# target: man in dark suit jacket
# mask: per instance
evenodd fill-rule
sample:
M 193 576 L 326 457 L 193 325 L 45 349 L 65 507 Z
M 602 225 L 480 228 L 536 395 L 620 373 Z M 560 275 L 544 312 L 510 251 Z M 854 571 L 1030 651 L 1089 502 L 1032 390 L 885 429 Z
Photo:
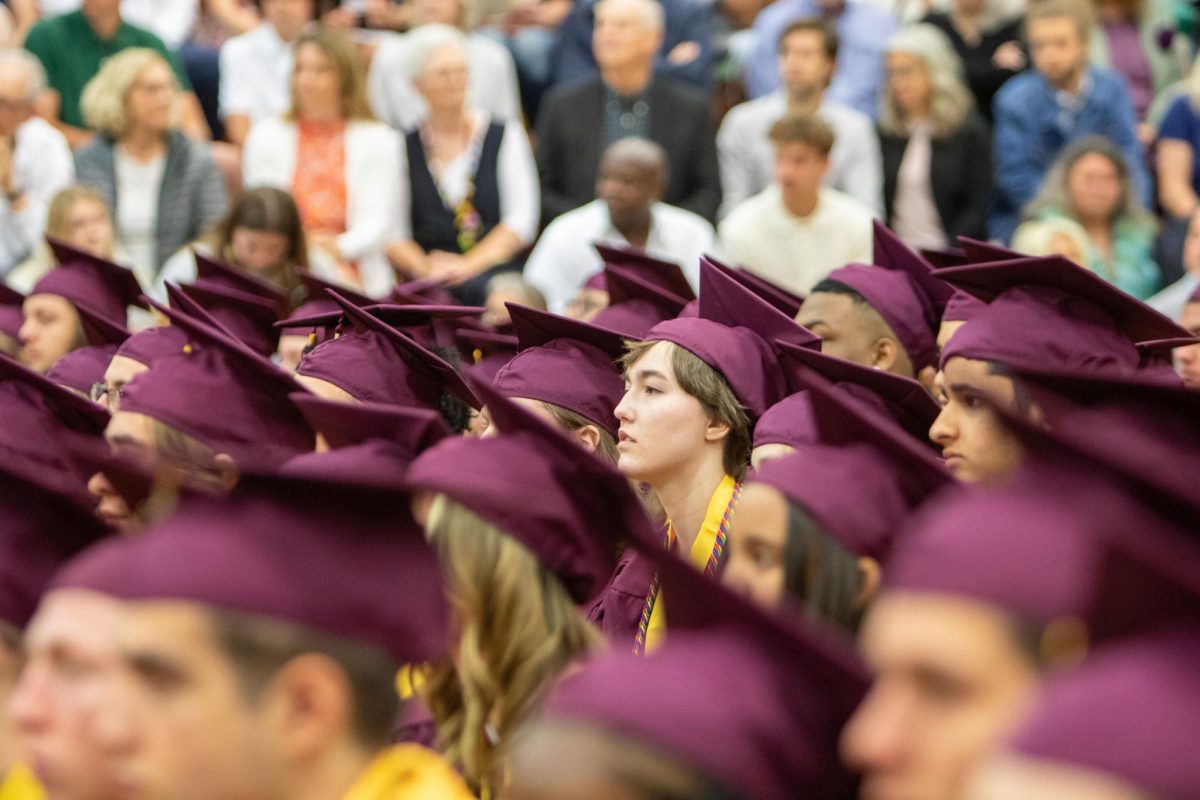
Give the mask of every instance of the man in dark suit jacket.
M 714 220 L 721 196 L 715 137 L 705 96 L 667 77 L 654 75 L 654 60 L 664 36 L 664 14 L 657 0 L 602 0 L 596 5 L 593 47 L 601 77 L 555 90 L 545 101 L 537 124 L 538 150 L 537 157 L 542 186 L 543 218 L 546 222 L 593 199 L 600 155 L 609 143 L 626 136 L 650 138 L 664 148 L 670 160 L 670 177 L 662 200 Z

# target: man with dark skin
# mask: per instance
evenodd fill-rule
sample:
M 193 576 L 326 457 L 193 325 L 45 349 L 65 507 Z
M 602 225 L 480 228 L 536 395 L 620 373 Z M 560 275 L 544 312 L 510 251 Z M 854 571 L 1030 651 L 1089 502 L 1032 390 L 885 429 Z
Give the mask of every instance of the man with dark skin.
M 603 291 L 584 287 L 585 280 L 602 269 L 602 261 L 591 245 L 596 242 L 646 251 L 650 255 L 680 264 L 693 285 L 697 279 L 699 257 L 712 248 L 713 228 L 700 216 L 661 202 L 671 176 L 665 149 L 649 139 L 626 137 L 607 147 L 598 167 L 594 201 L 553 221 L 544 231 L 525 266 L 525 278 L 545 295 L 549 309 L 561 314 L 570 303 L 591 306 L 606 299 L 595 295 Z M 591 299 L 580 296 L 591 292 Z

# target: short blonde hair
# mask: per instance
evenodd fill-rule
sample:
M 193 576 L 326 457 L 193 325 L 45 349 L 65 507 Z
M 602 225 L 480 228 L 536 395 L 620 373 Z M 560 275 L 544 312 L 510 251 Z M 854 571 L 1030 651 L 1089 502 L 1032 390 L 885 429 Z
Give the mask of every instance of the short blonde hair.
M 156 51 L 146 48 L 129 48 L 107 60 L 85 88 L 79 103 L 87 126 L 115 139 L 122 137 L 128 130 L 127 98 L 132 87 L 150 67 L 160 64 L 168 67 L 177 94 L 180 87 L 169 62 Z

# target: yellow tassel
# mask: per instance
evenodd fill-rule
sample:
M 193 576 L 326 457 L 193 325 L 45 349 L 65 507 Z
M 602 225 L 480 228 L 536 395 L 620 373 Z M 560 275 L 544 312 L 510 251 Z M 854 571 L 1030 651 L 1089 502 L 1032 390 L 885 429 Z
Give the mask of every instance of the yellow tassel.
M 477 364 L 481 362 L 484 356 L 483 352 L 479 347 L 473 350 L 472 356 L 474 364 Z
M 192 354 L 193 350 L 191 343 L 185 343 L 183 350 L 184 353 L 189 355 Z

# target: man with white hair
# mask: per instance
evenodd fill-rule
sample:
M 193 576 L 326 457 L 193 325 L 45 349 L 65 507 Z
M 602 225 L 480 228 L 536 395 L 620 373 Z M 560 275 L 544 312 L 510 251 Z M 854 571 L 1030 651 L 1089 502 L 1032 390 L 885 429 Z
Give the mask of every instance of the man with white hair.
M 39 61 L 31 53 L 16 49 L 0 50 L 0 276 L 4 275 L 27 258 L 41 238 L 50 201 L 57 192 L 71 183 L 75 175 L 68 140 L 49 123 L 34 115 L 34 104 L 46 87 L 46 75 Z
M 601 74 L 585 82 L 557 88 L 545 99 L 538 121 L 538 166 L 542 180 L 543 220 L 550 220 L 593 199 L 600 156 L 609 145 L 622 138 L 634 136 L 651 139 L 665 150 L 672 170 L 662 198 L 664 202 L 692 211 L 711 221 L 715 218 L 721 195 L 714 135 L 705 96 L 655 71 L 654 64 L 664 36 L 664 11 L 656 0 L 602 0 L 596 5 L 593 50 Z

